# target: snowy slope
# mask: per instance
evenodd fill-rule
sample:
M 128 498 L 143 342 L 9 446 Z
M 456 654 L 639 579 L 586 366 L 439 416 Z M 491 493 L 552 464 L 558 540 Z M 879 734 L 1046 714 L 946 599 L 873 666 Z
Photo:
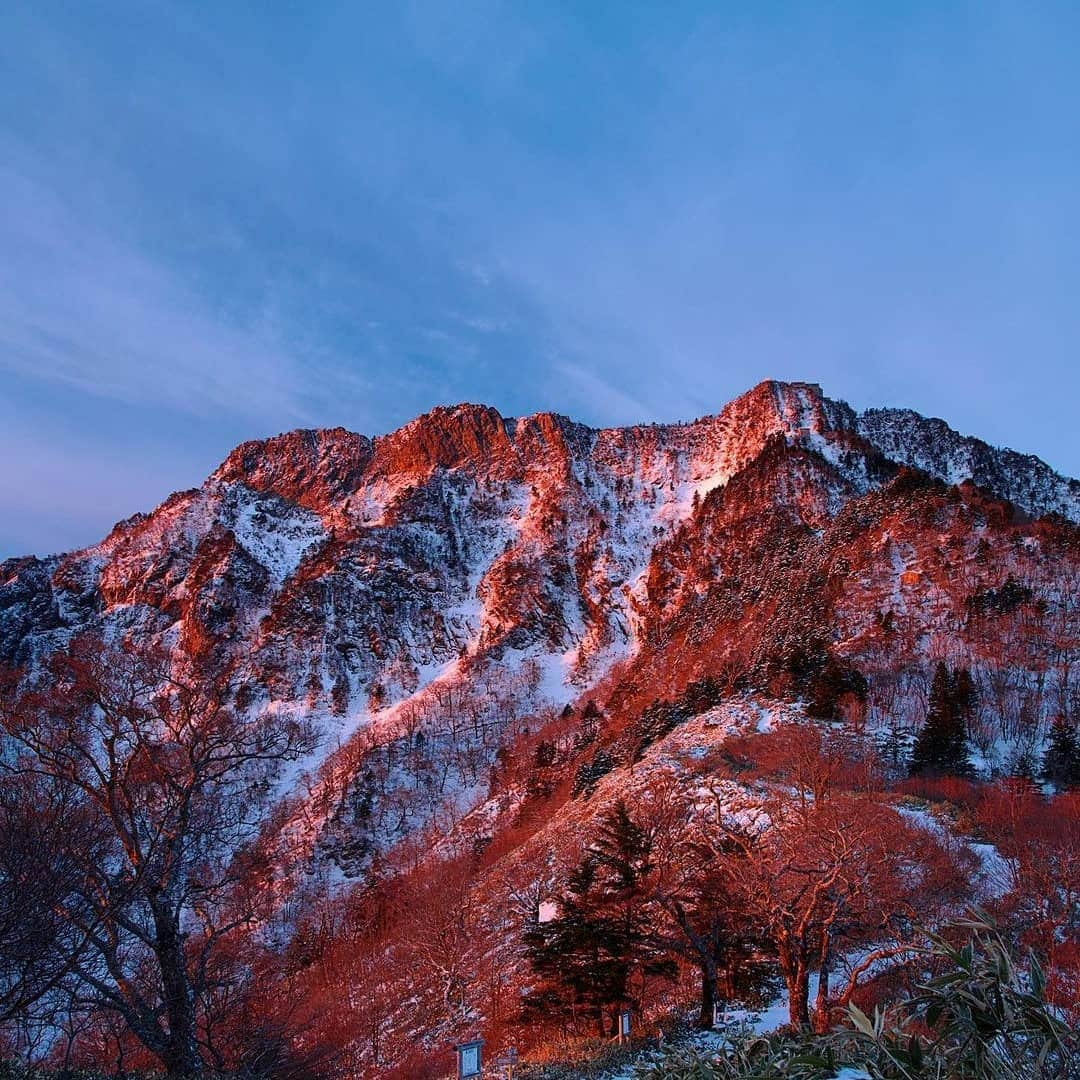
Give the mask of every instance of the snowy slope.
M 361 873 L 372 852 L 476 804 L 498 751 L 530 718 L 601 691 L 627 703 L 677 689 L 689 679 L 738 663 L 755 679 L 773 678 L 777 657 L 821 640 L 870 668 L 964 644 L 970 597 L 990 594 L 1014 573 L 1051 614 L 1064 606 L 1076 569 L 1075 525 L 1016 518 L 1003 498 L 1031 516 L 1050 512 L 1080 521 L 1080 486 L 1039 461 L 959 436 L 941 422 L 893 409 L 856 413 L 809 383 L 765 382 L 710 416 L 687 423 L 594 430 L 551 413 L 509 420 L 478 404 L 439 408 L 374 441 L 342 429 L 293 432 L 238 447 L 200 489 L 174 495 L 151 514 L 129 519 L 93 548 L 47 559 L 14 559 L 0 565 L 0 664 L 30 667 L 80 633 L 107 639 L 123 634 L 168 645 L 185 664 L 234 663 L 245 685 L 244 709 L 302 712 L 316 718 L 324 733 L 321 749 L 291 779 L 286 849 L 299 866 L 321 851 L 344 873 Z M 362 779 L 379 753 L 388 759 L 375 799 Z M 934 487 L 928 476 L 951 484 L 971 478 L 979 489 L 957 494 Z M 916 482 L 897 478 L 900 464 L 928 473 Z M 402 754 L 419 733 L 427 740 L 424 755 Z

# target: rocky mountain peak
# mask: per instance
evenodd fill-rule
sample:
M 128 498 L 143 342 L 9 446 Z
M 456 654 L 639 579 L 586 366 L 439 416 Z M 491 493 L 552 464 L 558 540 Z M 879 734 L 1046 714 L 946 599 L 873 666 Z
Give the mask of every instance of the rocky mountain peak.
M 371 472 L 373 476 L 392 476 L 423 475 L 438 467 L 453 468 L 472 462 L 495 460 L 512 452 L 507 422 L 494 407 L 466 403 L 452 406 L 440 406 L 421 416 L 392 433 L 375 439 Z
M 319 509 L 348 496 L 359 484 L 372 455 L 372 442 L 366 437 L 337 426 L 331 429 L 301 429 L 260 440 L 246 442 L 234 449 L 210 479 L 212 483 L 242 483 L 258 491 L 273 493 L 308 508 Z
M 720 416 L 728 419 L 729 423 L 744 426 L 759 426 L 764 437 L 780 432 L 790 436 L 809 433 L 816 434 L 851 429 L 854 425 L 855 415 L 848 405 L 826 397 L 818 383 L 765 380 L 733 401 L 721 411 Z

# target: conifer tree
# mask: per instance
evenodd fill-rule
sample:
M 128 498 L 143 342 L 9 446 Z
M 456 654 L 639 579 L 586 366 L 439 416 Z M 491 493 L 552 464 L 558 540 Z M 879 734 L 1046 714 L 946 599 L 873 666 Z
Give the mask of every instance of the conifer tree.
M 1080 786 L 1080 741 L 1074 728 L 1063 715 L 1059 714 L 1052 723 L 1049 744 L 1043 758 L 1042 769 L 1042 777 L 1060 790 Z
M 633 1000 L 636 978 L 649 975 L 673 976 L 674 965 L 654 942 L 646 889 L 652 869 L 650 839 L 631 816 L 624 802 L 619 801 L 600 823 L 597 838 L 584 859 L 571 873 L 555 919 L 532 927 L 525 934 L 526 953 L 540 982 L 525 1003 L 526 1011 L 556 1013 L 576 1017 L 583 1014 L 594 1020 L 601 1035 L 605 1034 L 609 1012 Z
M 914 775 L 925 772 L 965 775 L 971 772 L 967 751 L 967 728 L 966 719 L 975 705 L 976 693 L 969 671 L 962 668 L 952 673 L 943 662 L 939 662 L 933 679 L 926 721 L 915 741 L 910 764 L 910 773 Z
M 1032 791 L 1035 787 L 1039 771 L 1037 758 L 1029 747 L 1019 747 L 1011 754 L 1007 764 L 1008 775 L 1022 787 Z
M 808 694 L 807 715 L 817 718 L 832 719 L 838 716 L 842 699 L 848 695 L 865 704 L 868 692 L 868 685 L 864 676 L 855 667 L 839 660 L 829 653 L 821 670 L 811 681 Z

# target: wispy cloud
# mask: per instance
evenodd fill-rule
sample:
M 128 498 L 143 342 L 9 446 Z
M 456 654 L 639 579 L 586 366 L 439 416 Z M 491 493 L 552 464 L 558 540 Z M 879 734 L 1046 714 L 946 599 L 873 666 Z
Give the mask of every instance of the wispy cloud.
M 810 378 L 859 405 L 893 402 L 943 414 L 960 427 L 1046 456 L 1056 467 L 1080 471 L 1071 413 L 1077 390 L 1080 170 L 1067 137 L 1079 80 L 1062 23 L 1016 0 L 979 13 L 881 5 L 857 20 L 830 6 L 758 6 L 743 12 L 695 2 L 662 9 L 570 7 L 531 12 L 493 0 L 455 7 L 419 0 L 377 11 L 328 3 L 266 9 L 257 19 L 233 5 L 115 2 L 107 24 L 92 5 L 69 5 L 62 16 L 23 4 L 0 9 L 0 400 L 14 420 L 2 447 L 26 481 L 24 493 L 0 493 L 0 506 L 41 549 L 64 543 L 32 486 L 82 507 L 79 490 L 112 492 L 126 480 L 139 506 L 193 481 L 236 442 L 297 425 L 344 425 L 375 434 L 443 401 L 487 400 L 509 414 L 554 408 L 595 425 L 702 415 L 764 377 Z M 103 517 L 83 507 L 83 543 L 97 539 Z M 47 452 L 66 447 L 66 472 Z
M 7 165 L 0 168 L 0 198 L 6 209 L 0 221 L 0 329 L 0 368 L 132 404 L 149 404 L 199 414 L 220 410 L 248 416 L 303 416 L 300 370 L 293 359 L 275 338 L 254 328 L 237 325 L 127 238 L 124 221 L 86 220 L 38 175 Z
M 568 395 L 580 405 L 588 405 L 589 410 L 620 418 L 619 422 L 627 424 L 637 423 L 653 415 L 653 409 L 616 386 L 605 377 L 589 369 L 564 361 L 556 361 L 553 370 L 569 382 Z

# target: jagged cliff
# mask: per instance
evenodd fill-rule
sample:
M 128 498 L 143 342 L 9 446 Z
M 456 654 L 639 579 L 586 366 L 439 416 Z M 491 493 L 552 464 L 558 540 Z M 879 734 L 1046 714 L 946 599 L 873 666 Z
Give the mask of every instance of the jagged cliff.
M 343 430 L 298 431 L 239 446 L 200 488 L 173 495 L 152 513 L 120 522 L 101 543 L 76 553 L 0 564 L 0 664 L 28 669 L 76 635 L 133 636 L 169 646 L 181 662 L 210 667 L 233 664 L 241 676 L 243 709 L 299 710 L 317 717 L 325 736 L 305 787 L 283 792 L 291 814 L 286 832 L 306 869 L 312 852 L 327 851 L 350 873 L 362 872 L 365 856 L 439 813 L 468 811 L 515 719 L 598 691 L 630 705 L 728 665 L 752 683 L 777 679 L 794 649 L 828 648 L 877 669 L 989 632 L 972 621 L 977 599 L 1017 577 L 1050 615 L 1061 611 L 1077 578 L 1080 485 L 1037 460 L 957 435 L 941 421 L 894 409 L 856 412 L 811 384 L 764 382 L 711 416 L 688 423 L 595 430 L 550 413 L 511 420 L 477 404 L 440 408 L 375 440 Z M 372 810 L 362 763 L 371 746 L 413 737 L 418 724 L 440 732 L 471 715 L 474 737 L 443 740 L 447 755 L 471 748 L 392 828 Z M 1033 665 L 1052 670 L 1051 650 L 1035 641 Z M 395 775 L 382 784 L 385 790 L 417 783 Z M 425 753 L 438 759 L 438 738 Z

